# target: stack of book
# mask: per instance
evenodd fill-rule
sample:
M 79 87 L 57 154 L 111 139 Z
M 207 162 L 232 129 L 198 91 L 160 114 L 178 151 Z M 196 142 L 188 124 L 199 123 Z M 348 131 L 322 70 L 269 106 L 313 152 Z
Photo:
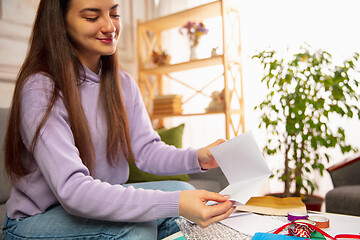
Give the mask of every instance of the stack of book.
M 170 114 L 181 114 L 183 110 L 182 107 L 182 96 L 180 95 L 159 95 L 154 98 L 153 103 L 153 115 Z

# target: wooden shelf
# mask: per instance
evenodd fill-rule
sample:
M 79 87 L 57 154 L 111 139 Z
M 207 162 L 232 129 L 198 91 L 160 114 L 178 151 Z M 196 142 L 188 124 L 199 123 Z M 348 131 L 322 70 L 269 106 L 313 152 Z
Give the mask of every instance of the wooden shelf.
M 138 36 L 138 61 L 139 78 L 138 83 L 143 96 L 145 105 L 154 124 L 162 125 L 164 118 L 173 117 L 185 117 L 211 115 L 224 115 L 225 121 L 225 129 L 226 139 L 230 138 L 230 130 L 235 136 L 245 131 L 244 110 L 242 106 L 244 105 L 242 76 L 241 49 L 239 27 L 240 29 L 240 18 L 238 8 L 238 1 L 234 0 L 217 0 L 212 2 L 193 8 L 145 22 L 138 22 L 137 36 Z M 203 93 L 206 97 L 209 94 L 205 94 L 205 88 L 216 81 L 223 81 L 224 95 L 224 103 L 227 109 L 222 111 L 214 112 L 204 112 L 204 109 L 199 108 L 200 112 L 176 114 L 152 114 L 153 101 L 156 96 L 164 94 L 164 88 L 163 81 L 169 81 L 164 76 L 170 73 L 198 69 L 201 71 L 207 71 L 206 67 L 212 67 L 217 66 L 222 67 L 222 77 L 211 79 L 201 87 L 196 86 L 192 82 L 185 79 L 175 79 L 191 91 L 195 91 L 194 95 Z M 221 22 L 222 27 L 219 33 L 222 37 L 222 43 L 223 55 L 173 64 L 154 67 L 145 67 L 152 64 L 152 53 L 162 48 L 162 31 L 181 27 L 189 21 L 199 22 L 209 18 L 218 17 Z M 240 109 L 232 109 L 230 105 L 234 102 L 238 102 Z M 236 114 L 240 118 L 233 119 Z M 196 104 L 195 100 L 191 99 L 192 103 Z
M 186 10 L 166 16 L 162 17 L 140 24 L 139 27 L 143 27 L 153 31 L 158 32 L 184 25 L 188 20 L 195 21 L 202 21 L 205 19 L 215 17 L 221 15 L 221 1 L 216 1 L 201 6 Z
M 198 116 L 209 115 L 224 114 L 224 111 L 220 111 L 222 112 L 208 112 L 196 113 L 180 114 L 161 114 L 151 115 L 151 118 L 157 118 L 161 119 L 159 118 L 174 117 L 181 117 Z
M 196 116 L 213 115 L 223 114 L 226 112 L 224 111 L 218 111 L 216 112 L 207 112 L 195 113 L 171 114 L 157 114 L 151 115 L 151 118 L 159 118 L 176 117 L 185 117 Z M 242 112 L 238 109 L 233 109 L 229 111 L 229 114 L 239 114 Z
M 183 71 L 188 70 L 205 67 L 218 65 L 222 65 L 223 63 L 223 57 L 221 56 L 218 56 L 209 58 L 202 59 L 198 59 L 186 62 L 175 64 L 159 66 L 160 67 L 150 68 L 146 69 L 146 68 L 139 70 L 143 73 L 150 74 L 165 74 L 173 72 Z

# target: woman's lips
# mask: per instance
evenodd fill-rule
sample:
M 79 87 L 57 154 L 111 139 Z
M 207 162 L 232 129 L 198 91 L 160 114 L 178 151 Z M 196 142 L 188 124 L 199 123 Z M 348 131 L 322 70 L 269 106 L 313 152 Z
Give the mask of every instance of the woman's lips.
M 112 44 L 114 40 L 114 38 L 98 38 L 98 40 L 105 44 Z

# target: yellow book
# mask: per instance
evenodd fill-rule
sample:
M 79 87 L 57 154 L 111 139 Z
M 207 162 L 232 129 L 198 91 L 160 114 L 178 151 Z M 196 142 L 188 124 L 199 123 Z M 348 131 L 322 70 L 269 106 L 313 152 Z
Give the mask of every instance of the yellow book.
M 182 99 L 182 95 L 173 94 L 170 94 L 166 95 L 159 95 L 155 96 L 154 100 L 169 99 Z
M 264 196 L 262 197 L 251 197 L 249 201 L 244 205 L 235 207 L 236 209 L 242 211 L 246 211 L 263 214 L 271 215 L 286 216 L 290 212 L 300 212 L 305 213 L 307 212 L 305 204 L 302 201 L 300 197 L 295 197 L 279 198 L 271 196 Z
M 164 110 L 155 109 L 157 110 L 153 110 L 153 114 L 181 114 L 183 110 L 184 109 L 162 109 Z
M 160 104 L 162 105 L 155 104 L 157 105 L 153 105 L 153 109 L 155 110 L 156 109 L 164 110 L 162 109 L 180 109 L 182 108 L 182 104 Z

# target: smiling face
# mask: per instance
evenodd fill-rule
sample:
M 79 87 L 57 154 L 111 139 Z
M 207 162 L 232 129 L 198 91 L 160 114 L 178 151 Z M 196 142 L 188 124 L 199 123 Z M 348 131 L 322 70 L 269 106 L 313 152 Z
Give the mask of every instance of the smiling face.
M 71 0 L 66 16 L 65 15 L 67 31 L 77 51 L 78 56 L 81 62 L 90 69 L 96 73 L 98 70 L 100 55 L 112 55 L 116 50 L 117 44 L 119 37 L 121 27 L 119 13 L 119 6 L 117 0 Z

